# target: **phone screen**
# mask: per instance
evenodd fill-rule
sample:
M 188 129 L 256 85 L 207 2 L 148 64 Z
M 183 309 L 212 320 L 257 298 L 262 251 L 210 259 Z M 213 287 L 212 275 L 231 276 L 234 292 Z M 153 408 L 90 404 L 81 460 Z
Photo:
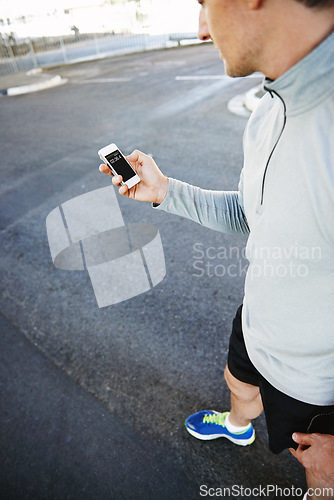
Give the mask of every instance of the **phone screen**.
M 111 153 L 105 156 L 106 161 L 107 160 L 117 173 L 123 177 L 123 182 L 125 182 L 132 178 L 135 174 L 135 172 L 129 164 L 122 155 L 119 150 L 116 150 Z

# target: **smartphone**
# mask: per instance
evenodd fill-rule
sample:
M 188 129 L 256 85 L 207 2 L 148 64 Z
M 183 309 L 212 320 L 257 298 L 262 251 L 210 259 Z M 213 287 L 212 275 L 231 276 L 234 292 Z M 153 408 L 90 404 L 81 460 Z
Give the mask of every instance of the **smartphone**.
M 121 175 L 123 179 L 122 185 L 125 184 L 130 188 L 140 182 L 140 178 L 134 170 L 121 152 L 115 144 L 109 144 L 109 145 L 99 150 L 98 154 L 102 161 L 110 168 L 111 172 L 115 175 Z

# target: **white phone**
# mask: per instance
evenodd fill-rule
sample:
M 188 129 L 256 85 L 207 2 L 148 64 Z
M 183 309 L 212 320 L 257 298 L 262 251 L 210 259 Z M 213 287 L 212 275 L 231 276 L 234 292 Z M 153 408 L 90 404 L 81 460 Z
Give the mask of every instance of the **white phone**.
M 123 179 L 122 185 L 125 184 L 130 188 L 140 182 L 140 178 L 134 170 L 116 145 L 112 143 L 98 151 L 98 154 L 101 159 L 110 169 L 114 175 L 121 175 Z

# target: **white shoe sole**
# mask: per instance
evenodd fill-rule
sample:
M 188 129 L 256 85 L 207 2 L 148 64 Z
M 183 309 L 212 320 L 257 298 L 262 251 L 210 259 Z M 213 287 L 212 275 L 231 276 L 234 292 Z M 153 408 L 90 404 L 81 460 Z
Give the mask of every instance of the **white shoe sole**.
M 235 444 L 241 446 L 245 446 L 249 445 L 253 443 L 255 439 L 255 432 L 253 429 L 253 433 L 252 437 L 246 440 L 241 440 L 228 435 L 217 434 L 207 435 L 203 435 L 196 432 L 186 426 L 187 431 L 193 436 L 198 439 L 203 440 L 211 440 L 219 438 L 226 438 Z

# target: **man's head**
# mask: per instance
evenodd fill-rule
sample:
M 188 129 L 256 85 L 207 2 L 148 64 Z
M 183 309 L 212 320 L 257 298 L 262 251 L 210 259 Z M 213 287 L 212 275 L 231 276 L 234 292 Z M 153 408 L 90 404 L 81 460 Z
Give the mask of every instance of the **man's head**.
M 227 74 L 231 76 L 245 76 L 257 71 L 261 71 L 271 78 L 276 79 L 322 41 L 334 28 L 334 0 L 198 0 L 201 6 L 201 10 L 199 22 L 199 38 L 203 40 L 211 38 L 225 63 Z

